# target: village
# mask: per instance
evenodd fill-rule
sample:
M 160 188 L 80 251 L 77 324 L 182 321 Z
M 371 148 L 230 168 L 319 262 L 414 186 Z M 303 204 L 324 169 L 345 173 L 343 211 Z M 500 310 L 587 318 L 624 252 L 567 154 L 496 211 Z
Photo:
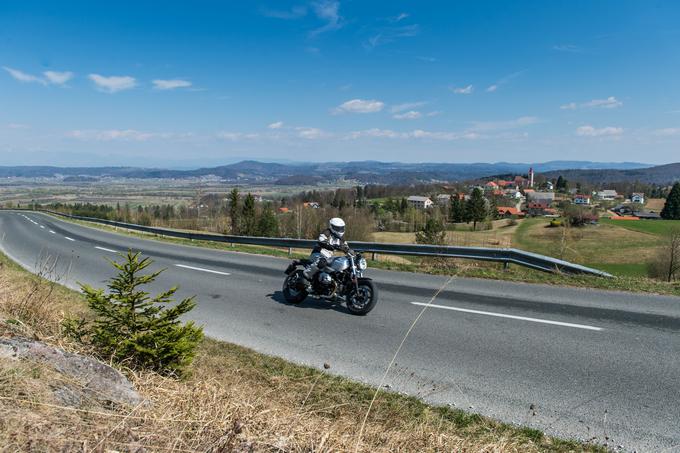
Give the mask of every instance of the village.
M 482 184 L 471 184 L 467 186 L 468 192 L 443 193 L 433 196 L 412 195 L 406 198 L 408 205 L 416 209 L 424 210 L 437 207 L 448 207 L 455 196 L 462 202 L 469 201 L 475 189 L 482 193 L 487 204 L 487 209 L 494 208 L 495 212 L 490 213 L 491 218 L 561 217 L 568 206 L 576 206 L 590 209 L 595 213 L 602 210 L 605 216 L 618 220 L 652 220 L 661 219 L 658 203 L 645 209 L 645 194 L 641 192 L 619 193 L 614 189 L 607 188 L 586 193 L 578 186 L 571 189 L 561 177 L 554 181 L 544 179 L 538 184 L 534 170 L 530 168 L 527 176 L 517 175 L 510 179 L 494 178 Z M 444 190 L 451 187 L 443 186 Z

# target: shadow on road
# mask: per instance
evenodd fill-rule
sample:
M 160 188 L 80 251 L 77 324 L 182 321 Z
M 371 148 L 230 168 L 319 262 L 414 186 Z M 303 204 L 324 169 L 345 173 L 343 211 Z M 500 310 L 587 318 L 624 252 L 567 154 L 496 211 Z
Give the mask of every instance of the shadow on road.
M 271 299 L 283 305 L 299 308 L 325 310 L 332 310 L 347 314 L 349 314 L 349 312 L 343 304 L 339 301 L 335 302 L 331 300 L 319 299 L 315 299 L 311 297 L 307 297 L 304 301 L 298 304 L 289 303 L 285 299 L 282 291 L 277 291 L 268 295 Z

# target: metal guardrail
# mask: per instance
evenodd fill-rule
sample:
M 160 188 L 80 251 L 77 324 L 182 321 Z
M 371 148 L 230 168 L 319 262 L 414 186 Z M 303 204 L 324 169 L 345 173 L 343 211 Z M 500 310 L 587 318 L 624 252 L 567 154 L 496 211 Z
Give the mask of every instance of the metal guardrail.
M 547 272 L 553 272 L 573 274 L 586 274 L 604 277 L 612 277 L 612 275 L 602 271 L 550 257 L 512 248 L 467 247 L 449 246 L 361 242 L 352 241 L 351 245 L 353 249 L 361 252 L 400 255 L 442 257 L 459 258 L 499 262 L 507 264 L 515 264 Z M 311 248 L 317 243 L 313 240 L 286 238 L 273 238 L 214 234 L 182 231 L 127 223 L 95 218 L 71 215 L 49 210 L 38 210 L 42 212 L 73 219 L 92 222 L 164 236 L 188 239 L 192 240 L 275 247 L 307 249 Z

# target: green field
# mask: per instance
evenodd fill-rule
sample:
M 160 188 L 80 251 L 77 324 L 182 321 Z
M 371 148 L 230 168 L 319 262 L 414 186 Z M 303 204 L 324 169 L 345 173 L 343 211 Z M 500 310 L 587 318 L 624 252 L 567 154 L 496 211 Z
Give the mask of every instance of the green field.
M 521 222 L 513 237 L 513 245 L 521 249 L 551 256 L 603 270 L 618 276 L 635 277 L 646 277 L 648 273 L 648 265 L 658 253 L 663 242 L 663 233 L 679 222 L 653 221 L 612 221 L 604 219 L 597 225 L 589 225 L 578 228 L 548 228 L 549 220 L 532 217 Z
M 612 220 L 608 218 L 602 218 L 599 223 L 617 226 L 623 228 L 634 231 L 658 235 L 662 235 L 674 228 L 680 228 L 680 220 Z

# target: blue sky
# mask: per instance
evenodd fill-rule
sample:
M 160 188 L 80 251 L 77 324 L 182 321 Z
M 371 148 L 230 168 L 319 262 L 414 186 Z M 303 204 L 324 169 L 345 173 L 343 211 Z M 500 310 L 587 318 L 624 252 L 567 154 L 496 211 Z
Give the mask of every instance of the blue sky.
M 78 165 L 209 166 L 244 159 L 308 161 L 339 161 L 354 160 L 472 162 L 506 161 L 533 162 L 561 159 L 663 163 L 680 160 L 680 3 L 671 1 L 518 1 L 420 2 L 322 1 L 62 2 L 22 0 L 0 2 L 0 165 L 35 164 Z

